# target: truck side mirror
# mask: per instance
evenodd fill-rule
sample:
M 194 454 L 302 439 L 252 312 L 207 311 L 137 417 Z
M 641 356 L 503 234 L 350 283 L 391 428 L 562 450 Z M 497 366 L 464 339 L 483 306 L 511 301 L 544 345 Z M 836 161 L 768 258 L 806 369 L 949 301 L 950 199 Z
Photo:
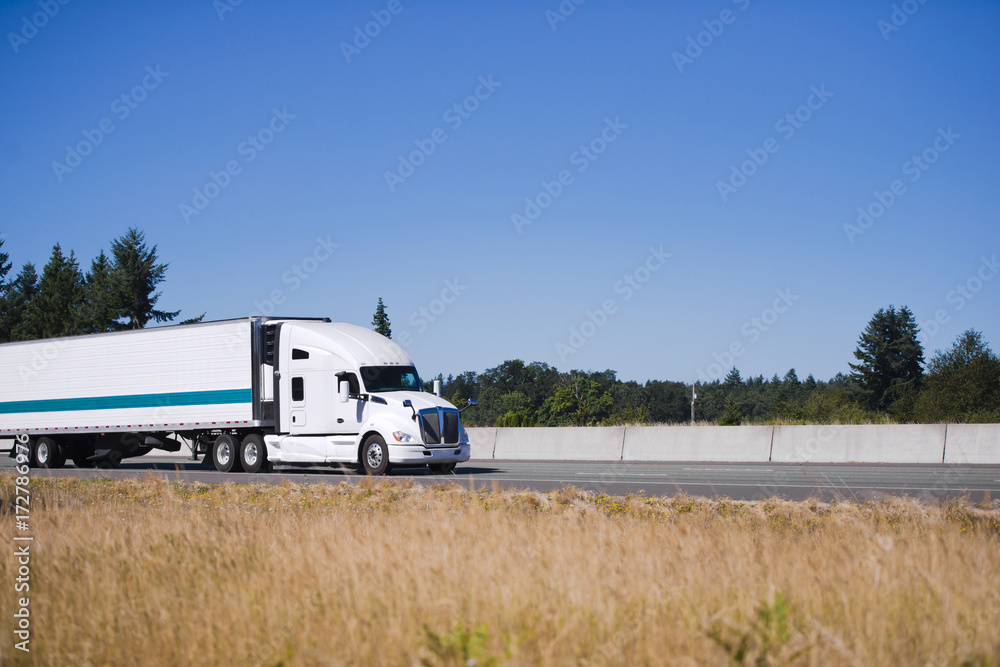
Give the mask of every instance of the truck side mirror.
M 473 398 L 469 398 L 466 406 L 463 407 L 458 411 L 461 412 L 470 407 L 477 405 L 477 400 Z
M 348 381 L 340 381 L 338 387 L 338 398 L 340 403 L 347 403 L 349 399 L 350 385 Z

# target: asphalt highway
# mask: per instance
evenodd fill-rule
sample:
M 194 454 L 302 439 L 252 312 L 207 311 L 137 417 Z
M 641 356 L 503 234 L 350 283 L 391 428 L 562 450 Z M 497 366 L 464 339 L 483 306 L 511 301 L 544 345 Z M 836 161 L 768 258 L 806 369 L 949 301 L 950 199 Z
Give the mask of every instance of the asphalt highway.
M 512 461 L 467 461 L 449 475 L 432 474 L 425 468 L 394 468 L 388 477 L 394 479 L 410 478 L 421 484 L 448 481 L 472 488 L 529 489 L 545 492 L 567 485 L 612 495 L 641 492 L 656 496 L 683 494 L 746 500 L 772 498 L 799 500 L 812 497 L 825 500 L 846 499 L 862 500 L 889 495 L 913 497 L 928 500 L 966 496 L 975 501 L 1000 496 L 1000 465 L 780 464 L 661 463 Z M 170 457 L 144 457 L 126 460 L 115 470 L 76 469 L 71 463 L 59 470 L 31 470 L 32 477 L 138 477 L 151 473 L 172 481 L 211 483 L 229 482 L 240 483 L 356 483 L 364 477 L 352 468 L 317 466 L 305 468 L 282 467 L 269 474 L 222 473 L 201 463 Z M 0 472 L 13 465 L 13 460 L 0 455 Z

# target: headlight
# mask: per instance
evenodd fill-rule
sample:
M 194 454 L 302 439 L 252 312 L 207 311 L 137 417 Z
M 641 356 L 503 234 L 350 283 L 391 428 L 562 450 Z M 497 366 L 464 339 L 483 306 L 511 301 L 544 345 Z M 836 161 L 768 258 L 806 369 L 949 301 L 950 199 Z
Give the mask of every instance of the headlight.
M 410 443 L 415 442 L 415 438 L 405 432 L 401 431 L 397 431 L 392 434 L 396 441 L 402 443 Z
M 469 444 L 469 436 L 467 431 L 464 427 L 460 427 L 459 444 Z

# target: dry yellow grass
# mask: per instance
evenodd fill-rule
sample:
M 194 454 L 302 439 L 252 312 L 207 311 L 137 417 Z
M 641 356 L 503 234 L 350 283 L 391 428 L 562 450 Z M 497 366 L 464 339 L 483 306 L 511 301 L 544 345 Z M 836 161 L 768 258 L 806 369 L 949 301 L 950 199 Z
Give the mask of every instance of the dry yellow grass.
M 31 578 L 32 652 L 27 656 L 12 648 L 14 558 L 9 545 L 0 559 L 0 663 L 55 665 L 368 665 L 611 664 L 1000 665 L 1000 509 L 957 502 L 932 506 L 901 498 L 862 503 L 741 503 L 720 499 L 612 497 L 567 488 L 550 494 L 478 491 L 443 485 L 427 489 L 389 481 L 303 486 L 180 485 L 149 478 L 139 481 L 33 480 L 33 554 Z M 0 476 L 0 541 L 13 545 L 13 479 Z

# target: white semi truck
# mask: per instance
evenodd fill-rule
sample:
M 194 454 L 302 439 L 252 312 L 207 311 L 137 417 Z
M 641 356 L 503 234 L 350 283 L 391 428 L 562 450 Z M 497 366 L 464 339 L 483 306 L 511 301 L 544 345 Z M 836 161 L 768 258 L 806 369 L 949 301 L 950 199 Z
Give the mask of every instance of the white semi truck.
M 156 449 L 178 451 L 185 445 L 221 471 L 264 472 L 274 464 L 359 464 L 368 474 L 383 475 L 393 465 L 428 465 L 433 472 L 449 472 L 471 457 L 468 436 L 460 421 L 460 410 L 434 393 L 425 392 L 412 360 L 402 348 L 385 337 L 363 327 L 320 319 L 250 317 L 243 319 L 60 338 L 0 345 L 0 438 L 28 436 L 31 466 L 57 468 L 70 459 L 78 466 L 117 465 L 123 458 L 142 455 Z

